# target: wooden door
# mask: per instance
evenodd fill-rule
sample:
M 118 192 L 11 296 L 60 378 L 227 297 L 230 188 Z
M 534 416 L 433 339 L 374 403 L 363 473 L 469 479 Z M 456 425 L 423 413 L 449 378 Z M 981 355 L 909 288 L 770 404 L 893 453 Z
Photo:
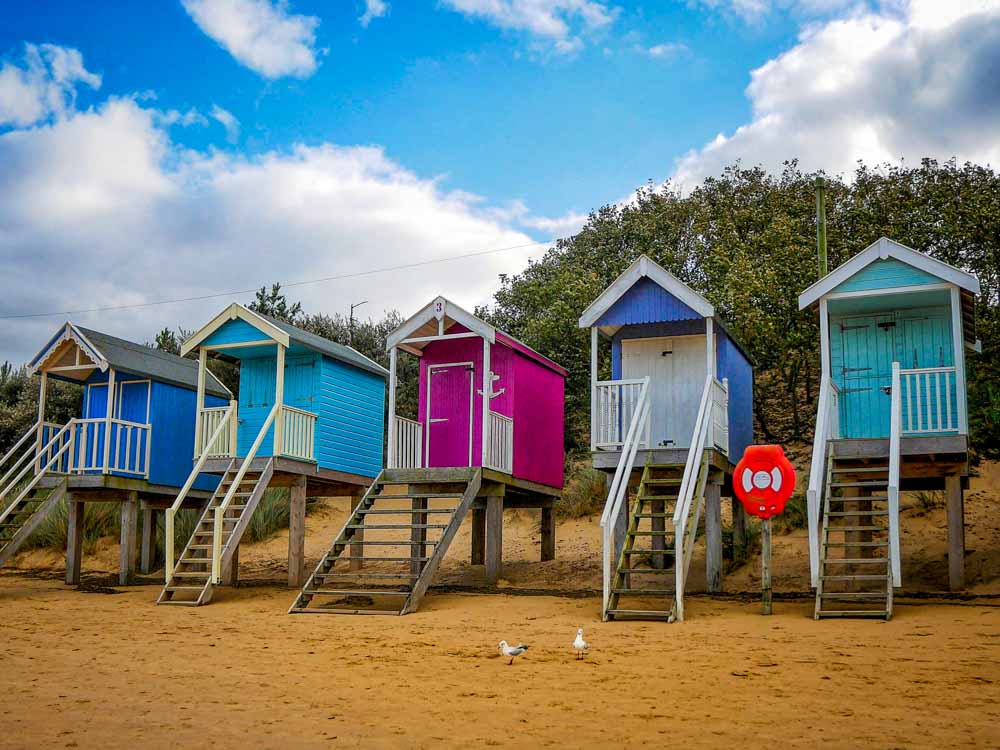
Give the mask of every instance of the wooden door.
M 470 362 L 428 366 L 427 387 L 427 409 L 425 430 L 428 467 L 467 467 L 472 465 L 472 414 L 474 390 L 474 367 Z
M 895 341 L 896 321 L 892 314 L 846 317 L 839 325 L 840 344 L 842 359 L 839 381 L 840 425 L 842 437 L 850 438 L 883 438 L 888 436 L 891 399 L 892 362 L 895 356 Z

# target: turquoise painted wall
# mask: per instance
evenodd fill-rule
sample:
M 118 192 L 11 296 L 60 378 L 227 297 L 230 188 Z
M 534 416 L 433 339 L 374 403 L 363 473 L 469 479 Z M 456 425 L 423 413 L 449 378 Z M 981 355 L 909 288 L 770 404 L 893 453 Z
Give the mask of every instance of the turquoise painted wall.
M 889 258 L 875 261 L 836 287 L 833 292 L 864 291 L 943 283 L 941 279 L 894 258 Z
M 227 322 L 213 332 L 200 346 L 210 347 L 222 344 L 243 343 L 268 339 L 269 337 L 260 330 L 241 319 L 235 319 Z

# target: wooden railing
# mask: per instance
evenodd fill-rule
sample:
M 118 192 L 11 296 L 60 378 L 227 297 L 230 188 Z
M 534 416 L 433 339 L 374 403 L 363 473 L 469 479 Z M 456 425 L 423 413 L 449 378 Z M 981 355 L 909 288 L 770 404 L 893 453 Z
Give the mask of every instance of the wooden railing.
M 821 381 L 807 493 L 808 538 L 809 544 L 811 580 L 814 587 L 819 583 L 819 574 L 820 514 L 826 477 L 828 444 L 830 440 L 839 437 L 839 390 L 831 378 L 824 374 Z
M 648 378 L 605 381 L 598 381 L 594 386 L 592 407 L 593 441 L 592 450 L 623 448 L 627 431 L 639 406 L 640 393 Z M 648 446 L 648 428 L 645 437 L 645 445 Z
M 889 464 L 887 496 L 888 500 L 888 521 L 890 564 L 893 586 L 897 587 L 901 586 L 901 567 L 899 525 L 899 504 L 901 461 L 901 439 L 903 416 L 903 390 L 901 386 L 902 375 L 898 362 L 893 362 L 890 415 Z
M 957 375 L 955 367 L 900 369 L 895 362 L 892 389 L 893 396 L 899 390 L 901 429 L 904 434 L 918 434 L 948 432 L 958 432 L 961 423 L 957 401 Z
M 423 426 L 420 422 L 394 415 L 394 427 L 392 431 L 395 441 L 392 461 L 393 465 L 388 468 L 421 468 L 423 464 Z
M 706 447 L 716 448 L 726 455 L 729 456 L 729 433 L 728 410 L 729 401 L 728 386 L 728 379 L 720 380 L 713 378 L 711 394 L 711 419 L 710 428 L 707 432 L 706 441 Z
M 209 458 L 223 458 L 235 456 L 236 446 L 236 429 L 239 421 L 235 417 L 236 410 L 236 401 L 229 406 L 203 408 L 199 414 L 200 424 L 199 434 L 201 445 L 195 446 L 195 456 L 196 460 L 207 452 Z M 217 428 L 225 420 L 230 428 L 217 433 Z M 219 436 L 212 442 L 208 442 L 215 434 Z
M 57 432 L 43 445 L 32 444 L 14 464 L 19 467 L 16 471 L 8 471 L 3 478 L 9 482 L 0 489 L 0 505 L 4 504 L 10 495 L 17 493 L 14 501 L 0 508 L 0 524 L 4 523 L 17 504 L 32 492 L 41 479 L 48 473 L 59 473 L 59 466 L 74 447 L 73 427 L 76 420 L 72 420 Z M 24 443 L 20 440 L 4 458 L 4 462 L 9 460 Z M 28 434 L 38 436 L 38 429 L 32 428 Z M 32 459 L 39 456 L 44 456 L 37 465 Z M 25 454 L 29 459 L 24 460 Z
M 606 621 L 614 573 L 616 542 L 616 531 L 623 513 L 627 512 L 627 488 L 642 434 L 648 435 L 651 409 L 650 382 L 648 377 L 643 379 L 630 418 L 618 463 L 611 485 L 605 507 L 600 522 L 602 532 L 603 554 L 602 564 L 603 582 L 602 617 Z
M 282 445 L 275 450 L 275 455 L 281 455 L 309 461 L 315 461 L 315 427 L 317 419 L 317 414 L 282 404 L 280 414 L 278 418 L 282 420 L 281 439 Z
M 488 456 L 487 467 L 509 474 L 513 473 L 514 439 L 514 424 L 513 419 L 491 411 L 489 415 L 488 448 Z

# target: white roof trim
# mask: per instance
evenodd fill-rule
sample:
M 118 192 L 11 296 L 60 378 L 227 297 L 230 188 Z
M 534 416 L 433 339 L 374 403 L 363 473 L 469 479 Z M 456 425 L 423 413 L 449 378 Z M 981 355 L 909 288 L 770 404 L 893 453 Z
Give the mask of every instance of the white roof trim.
M 195 349 L 216 330 L 232 320 L 241 319 L 258 329 L 266 336 L 287 347 L 291 344 L 288 334 L 248 308 L 238 303 L 233 303 L 184 341 L 181 347 L 181 357 L 185 356 Z
M 649 278 L 681 301 L 700 315 L 707 318 L 714 316 L 714 307 L 706 299 L 664 268 L 656 263 L 646 255 L 642 255 L 630 266 L 588 306 L 581 316 L 578 325 L 582 328 L 592 327 L 600 317 L 620 299 L 643 277 Z
M 422 327 L 433 320 L 443 320 L 448 317 L 454 322 L 462 325 L 491 343 L 495 343 L 496 329 L 484 321 L 443 297 L 439 296 L 402 324 L 387 337 L 386 351 L 390 351 L 395 347 L 399 346 L 401 342 L 410 337 Z M 412 352 L 411 346 L 400 347 Z
M 974 275 L 883 236 L 878 240 L 802 292 L 799 297 L 799 310 L 806 309 L 844 282 L 875 261 L 889 258 L 893 258 L 926 272 L 975 295 L 980 293 L 979 281 Z M 872 290 L 873 295 L 882 293 L 881 290 Z
M 34 374 L 43 368 L 44 364 L 59 347 L 63 343 L 70 340 L 77 344 L 94 363 L 94 367 L 104 371 L 108 369 L 109 364 L 106 358 L 71 321 L 67 321 L 64 325 L 61 332 L 42 350 L 35 356 L 29 369 L 29 374 Z

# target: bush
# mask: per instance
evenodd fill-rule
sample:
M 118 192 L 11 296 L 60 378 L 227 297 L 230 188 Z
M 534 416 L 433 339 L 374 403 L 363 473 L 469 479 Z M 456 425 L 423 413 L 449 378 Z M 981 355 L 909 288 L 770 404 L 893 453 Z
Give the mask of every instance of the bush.
M 607 497 L 607 492 L 604 473 L 579 463 L 569 471 L 566 485 L 561 497 L 556 503 L 555 508 L 556 515 L 561 518 L 580 518 L 600 513 L 604 508 Z

